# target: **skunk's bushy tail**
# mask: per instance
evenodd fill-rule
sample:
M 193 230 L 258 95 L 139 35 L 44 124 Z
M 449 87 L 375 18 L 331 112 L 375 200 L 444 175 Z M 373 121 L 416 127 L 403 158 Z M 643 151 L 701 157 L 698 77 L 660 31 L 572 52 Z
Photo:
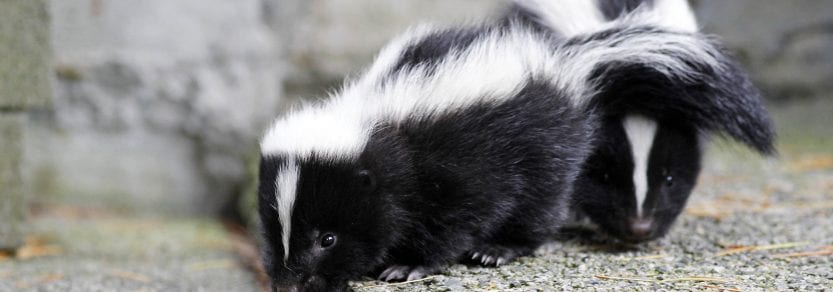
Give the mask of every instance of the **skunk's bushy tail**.
M 515 14 L 524 16 L 521 20 L 549 29 L 560 37 L 559 50 L 568 63 L 579 64 L 564 70 L 591 70 L 592 74 L 574 74 L 578 76 L 587 76 L 587 87 L 582 98 L 589 104 L 609 115 L 640 114 L 660 119 L 682 120 L 705 132 L 724 134 L 764 154 L 775 154 L 773 125 L 759 93 L 745 72 L 715 40 L 698 33 L 694 16 L 686 0 L 600 0 L 596 1 L 516 0 L 514 4 Z

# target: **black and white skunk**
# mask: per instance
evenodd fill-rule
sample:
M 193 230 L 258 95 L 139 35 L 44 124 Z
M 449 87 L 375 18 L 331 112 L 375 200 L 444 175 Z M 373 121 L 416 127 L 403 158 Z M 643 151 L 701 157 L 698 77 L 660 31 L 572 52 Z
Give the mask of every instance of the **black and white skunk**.
M 572 98 L 585 89 L 583 80 L 592 72 L 555 51 L 551 41 L 518 25 L 451 29 L 418 28 L 397 39 L 383 50 L 369 70 L 326 102 L 305 107 L 277 120 L 263 137 L 260 173 L 259 210 L 264 231 L 266 268 L 276 287 L 314 291 L 346 288 L 347 281 L 376 271 L 384 281 L 420 278 L 464 257 L 488 265 L 500 265 L 518 256 L 528 254 L 553 235 L 566 216 L 572 186 L 589 152 L 594 121 Z M 570 78 L 554 68 L 563 68 L 586 76 Z
M 698 87 L 700 92 L 683 100 L 695 101 L 702 96 L 728 96 L 732 105 L 741 91 L 726 92 L 726 88 L 736 88 L 743 77 L 721 74 L 738 70 L 710 40 L 694 34 L 673 32 L 636 21 L 597 33 L 571 38 L 561 37 L 525 20 L 528 14 L 517 14 L 492 25 L 443 29 L 421 27 L 408 32 L 385 47 L 367 71 L 325 102 L 308 105 L 276 120 L 261 141 L 259 207 L 264 239 L 264 261 L 275 288 L 293 290 L 333 290 L 346 288 L 347 281 L 375 272 L 384 280 L 417 279 L 464 258 L 487 265 L 501 264 L 528 253 L 550 238 L 564 220 L 575 181 L 591 151 L 598 124 L 595 97 L 615 90 L 631 80 L 648 84 L 659 83 L 670 89 Z M 685 112 L 693 119 L 710 114 Z
M 668 74 L 644 66 L 625 63 L 610 63 L 597 68 L 598 92 L 592 98 L 594 103 L 601 108 L 602 123 L 594 152 L 589 159 L 578 182 L 573 200 L 576 213 L 587 217 L 607 234 L 627 242 L 641 242 L 665 235 L 684 207 L 700 172 L 704 141 L 709 133 L 725 134 L 766 155 L 774 154 L 772 123 L 758 93 L 743 71 L 721 51 L 705 51 L 696 44 L 690 44 L 689 50 L 711 60 L 709 67 L 698 67 L 684 78 L 668 78 Z M 647 22 L 667 30 L 680 32 L 680 36 L 698 31 L 693 13 L 685 0 L 624 1 L 614 0 L 565 1 L 523 0 L 517 2 L 517 10 L 538 25 L 568 37 L 591 38 L 620 30 L 634 22 Z M 690 70 L 690 68 L 671 68 L 671 70 Z M 643 33 L 652 34 L 647 28 Z

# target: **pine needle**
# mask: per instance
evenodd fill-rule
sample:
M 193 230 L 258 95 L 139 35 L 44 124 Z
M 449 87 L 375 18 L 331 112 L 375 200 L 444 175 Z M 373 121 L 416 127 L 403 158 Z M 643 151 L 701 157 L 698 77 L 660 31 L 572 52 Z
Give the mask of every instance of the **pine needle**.
M 742 290 L 734 288 L 725 287 L 710 285 L 706 285 L 702 286 L 705 288 L 709 288 L 716 289 L 720 291 L 725 291 L 738 292 L 742 292 Z
M 790 258 L 803 257 L 820 256 L 833 255 L 833 244 L 828 246 L 824 246 L 814 251 L 790 253 L 775 254 L 774 257 L 781 258 Z
M 687 277 L 667 279 L 658 282 L 661 282 L 659 283 L 676 282 L 717 282 L 724 283 L 732 281 L 729 279 L 710 277 L 706 277 L 696 276 L 694 277 Z
M 404 285 L 419 282 L 426 281 L 438 277 L 436 276 L 429 276 L 424 278 L 413 280 L 408 281 L 393 283 L 387 283 L 375 285 L 365 286 L 361 287 L 363 288 L 371 288 L 388 287 Z
M 650 255 L 635 257 L 627 259 L 629 260 L 647 260 L 660 259 L 668 257 L 668 255 L 666 254 L 660 254 L 656 255 Z
M 803 242 L 793 242 L 777 244 L 766 245 L 752 246 L 742 246 L 732 247 L 719 252 L 714 255 L 716 256 L 722 256 L 734 254 L 744 252 L 756 251 L 778 249 L 789 248 L 807 245 L 811 243 L 805 241 Z
M 600 279 L 607 280 L 614 280 L 633 281 L 655 283 L 685 282 L 714 282 L 723 283 L 730 282 L 733 280 L 728 279 L 712 277 L 698 276 L 675 278 L 661 280 L 653 279 L 642 277 L 623 277 L 600 275 L 595 275 L 595 277 Z
M 630 277 L 619 277 L 613 276 L 599 275 L 595 275 L 595 277 L 600 279 L 607 280 L 619 280 L 630 281 L 645 282 L 649 282 L 654 283 L 658 282 L 657 280 L 644 278 Z

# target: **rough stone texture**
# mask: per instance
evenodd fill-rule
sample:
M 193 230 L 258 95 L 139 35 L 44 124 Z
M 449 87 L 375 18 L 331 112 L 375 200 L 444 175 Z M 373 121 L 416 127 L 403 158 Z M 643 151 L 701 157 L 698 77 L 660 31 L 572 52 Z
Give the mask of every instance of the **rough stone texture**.
M 0 112 L 0 250 L 14 249 L 22 243 L 22 227 L 24 216 L 24 200 L 20 175 L 20 161 L 22 149 L 21 140 L 21 130 L 22 114 L 13 114 Z
M 474 21 L 497 14 L 506 0 L 340 0 L 144 1 L 141 6 L 126 0 L 52 0 L 49 11 L 54 19 L 51 36 L 56 46 L 57 99 L 54 110 L 34 113 L 27 130 L 25 178 L 42 198 L 54 198 L 86 204 L 113 204 L 148 209 L 162 208 L 174 211 L 211 212 L 240 189 L 246 169 L 243 157 L 255 152 L 255 140 L 269 120 L 297 96 L 323 97 L 346 77 L 359 72 L 390 37 L 419 22 L 449 23 Z M 771 2 L 741 1 L 698 1 L 697 11 L 705 30 L 719 35 L 737 52 L 770 97 L 807 96 L 830 90 L 831 50 L 829 1 Z
M 777 99 L 823 95 L 833 89 L 833 48 L 833 1 L 824 0 L 770 1 L 748 0 L 734 1 L 697 1 L 697 13 L 699 21 L 704 31 L 717 34 L 727 46 L 736 52 L 751 72 L 760 86 L 764 87 L 768 97 Z
M 422 22 L 449 23 L 480 19 L 499 13 L 505 1 L 495 0 L 482 1 L 474 0 L 407 0 L 401 1 L 379 0 L 314 0 L 310 1 L 278 1 L 270 14 L 283 27 L 289 44 L 287 54 L 290 73 L 287 80 L 288 97 L 293 98 L 299 95 L 319 97 L 326 91 L 338 86 L 340 80 L 349 74 L 355 74 L 367 65 L 371 58 L 388 39 L 414 24 Z M 704 31 L 715 34 L 720 37 L 731 50 L 735 52 L 766 92 L 769 99 L 815 96 L 833 89 L 833 45 L 833 2 L 826 0 L 809 0 L 787 1 L 770 0 L 706 1 L 690 0 L 695 4 L 697 17 Z
M 48 66 L 49 60 L 49 41 L 46 0 L 1 0 L 0 5 L 0 110 L 21 110 L 30 106 L 42 106 L 48 103 L 50 95 Z
M 50 58 L 48 31 L 49 24 L 44 0 L 1 0 L 0 5 L 0 250 L 12 250 L 22 244 L 26 203 L 21 178 L 21 160 L 23 155 L 22 132 L 24 121 L 22 112 L 32 107 L 46 105 L 50 96 L 48 66 Z
M 124 1 L 52 0 L 49 8 L 53 19 L 52 36 L 55 49 L 56 96 L 53 109 L 32 113 L 27 131 L 25 170 L 27 180 L 41 199 L 55 199 L 83 204 L 128 206 L 138 210 L 162 210 L 191 213 L 214 213 L 238 192 L 240 184 L 246 174 L 242 156 L 255 151 L 257 138 L 277 112 L 282 85 L 277 36 L 264 20 L 262 0 L 226 1 L 222 0 L 148 1 Z
M 289 28 L 284 33 L 287 39 L 288 74 L 287 79 L 288 97 L 293 98 L 297 95 L 315 95 L 307 97 L 321 97 L 326 90 L 330 90 L 349 74 L 356 74 L 368 64 L 381 47 L 394 36 L 403 32 L 409 27 L 422 23 L 462 23 L 480 20 L 498 13 L 505 1 L 491 0 L 313 0 L 311 1 L 278 1 L 272 9 L 273 19 L 280 27 Z

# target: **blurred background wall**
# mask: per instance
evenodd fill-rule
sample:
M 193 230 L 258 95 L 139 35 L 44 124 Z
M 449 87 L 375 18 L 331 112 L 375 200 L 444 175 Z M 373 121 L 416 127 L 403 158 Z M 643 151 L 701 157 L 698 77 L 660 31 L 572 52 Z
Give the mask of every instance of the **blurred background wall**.
M 14 249 L 23 243 L 24 231 L 21 227 L 26 210 L 25 193 L 21 176 L 22 153 L 24 152 L 22 137 L 28 111 L 48 106 L 50 95 L 50 66 L 49 27 L 46 0 L 1 0 L 0 5 L 0 252 Z
M 160 210 L 190 214 L 215 214 L 229 204 L 251 180 L 258 138 L 270 120 L 300 96 L 318 98 L 335 89 L 344 77 L 358 72 L 389 37 L 418 22 L 457 23 L 491 17 L 499 13 L 504 0 L 276 0 L 50 0 L 51 38 L 54 48 L 53 81 L 54 105 L 28 114 L 25 128 L 23 174 L 35 201 L 120 206 L 132 210 Z M 806 98 L 830 98 L 833 77 L 833 0 L 764 1 L 756 0 L 713 1 L 701 0 L 694 4 L 704 31 L 718 34 L 747 67 L 771 100 Z

